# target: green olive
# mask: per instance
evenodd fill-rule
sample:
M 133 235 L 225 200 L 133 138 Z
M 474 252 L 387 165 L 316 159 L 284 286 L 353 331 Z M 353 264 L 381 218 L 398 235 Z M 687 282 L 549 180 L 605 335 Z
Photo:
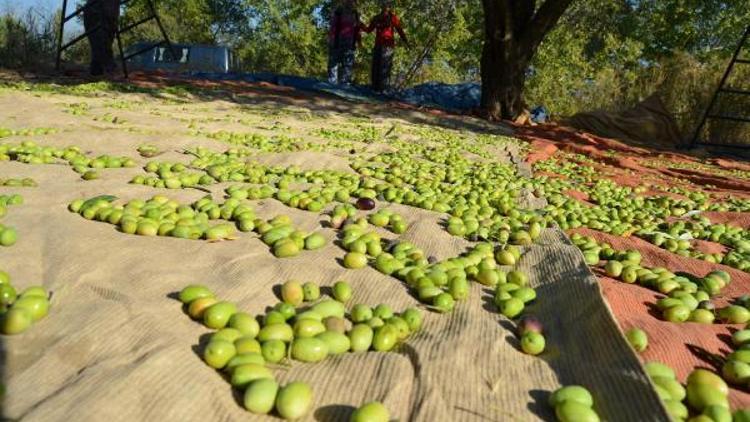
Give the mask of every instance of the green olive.
M 676 375 L 673 369 L 659 362 L 649 362 L 644 365 L 647 374 L 652 378 L 662 376 L 660 377 L 665 377 L 675 379 Z
M 314 250 L 322 248 L 327 243 L 325 238 L 322 234 L 314 233 L 305 238 L 305 249 L 310 250 Z
M 237 354 L 236 349 L 233 343 L 225 340 L 219 340 L 215 341 L 212 341 L 207 345 L 203 355 L 205 362 L 210 366 L 216 369 L 221 369 Z
M 287 319 L 285 315 L 275 310 L 271 310 L 264 316 L 263 323 L 264 325 L 277 324 L 281 324 L 286 323 Z
M 204 237 L 208 240 L 218 240 L 230 238 L 235 235 L 235 226 L 228 224 L 220 224 L 210 228 L 204 233 Z
M 373 311 L 373 316 L 379 318 L 383 320 L 387 320 L 394 316 L 393 309 L 392 311 L 391 307 L 385 304 L 378 304 Z
M 385 324 L 374 331 L 372 346 L 374 350 L 381 352 L 386 352 L 392 350 L 396 345 L 398 338 L 398 330 L 391 325 Z
M 297 306 L 301 305 L 304 300 L 304 294 L 302 285 L 296 281 L 291 280 L 284 283 L 281 287 L 281 297 L 284 302 L 296 307 Z
M 348 334 L 350 341 L 352 352 L 362 352 L 367 351 L 371 347 L 374 335 L 373 329 L 369 326 L 365 324 L 355 324 Z
M 2 332 L 9 335 L 18 334 L 24 331 L 32 325 L 32 316 L 26 308 L 10 308 L 2 317 Z
M 626 338 L 635 351 L 639 352 L 643 352 L 648 346 L 648 337 L 645 331 L 638 328 L 632 328 L 625 333 Z
M 746 329 L 742 330 L 738 330 L 732 334 L 732 341 L 735 346 L 741 346 L 750 343 L 750 329 Z
M 524 308 L 524 303 L 519 299 L 512 297 L 506 300 L 505 300 L 500 303 L 500 312 L 505 316 L 512 319 L 520 315 Z
M 261 344 L 253 337 L 240 337 L 234 341 L 235 346 L 238 354 L 255 353 L 261 353 Z
M 703 411 L 701 416 L 705 416 L 709 418 L 712 422 L 732 422 L 733 418 L 730 410 L 726 407 L 719 405 L 708 405 Z
M 292 420 L 298 419 L 306 415 L 312 405 L 313 399 L 312 389 L 307 384 L 300 382 L 292 382 L 279 390 L 276 399 L 276 410 L 283 419 Z
M 323 321 L 323 317 L 318 313 L 312 310 L 307 310 L 309 311 L 302 312 L 296 315 L 295 318 L 297 321 L 306 319 L 310 319 L 315 320 L 321 322 Z
M 248 364 L 255 364 L 263 366 L 266 362 L 262 355 L 258 352 L 246 353 L 240 353 L 238 349 L 238 353 L 228 362 L 224 368 L 224 370 L 231 374 L 234 369 L 240 366 Z M 258 347 L 259 352 L 261 347 Z M 235 341 L 235 346 L 237 344 Z
M 332 331 L 326 331 L 316 335 L 316 339 L 323 341 L 326 345 L 329 354 L 333 355 L 345 353 L 351 349 L 351 341 L 345 334 Z
M 555 413 L 559 422 L 597 422 L 600 420 L 598 416 L 591 407 L 582 404 L 574 401 L 566 401 L 555 407 Z
M 207 308 L 219 302 L 215 298 L 211 297 L 203 297 L 191 301 L 188 307 L 188 313 L 191 318 L 198 320 L 203 319 L 204 314 Z M 2 287 L 0 285 L 0 290 Z
M 704 309 L 697 309 L 692 311 L 689 318 L 689 321 L 699 323 L 708 324 L 712 324 L 715 318 L 714 313 L 708 310 Z
M 218 340 L 223 340 L 228 341 L 233 343 L 237 340 L 242 337 L 241 331 L 231 328 L 224 328 L 215 332 L 211 337 L 211 341 Z
M 87 181 L 92 180 L 98 179 L 100 177 L 99 176 L 98 172 L 91 170 L 93 171 L 87 171 L 82 175 L 82 179 Z
M 422 317 L 421 313 L 418 309 L 414 308 L 409 308 L 402 313 L 401 316 L 408 326 L 411 332 L 417 331 L 421 328 L 422 324 Z
M 266 342 L 270 340 L 279 340 L 284 342 L 288 342 L 292 341 L 294 334 L 292 327 L 287 324 L 283 323 L 273 324 L 267 325 L 261 328 L 257 337 L 258 341 L 262 342 Z
M 286 345 L 283 341 L 274 339 L 267 341 L 263 342 L 261 348 L 261 353 L 263 357 L 267 362 L 272 363 L 277 363 L 283 360 L 286 356 Z
M 493 287 L 499 283 L 500 277 L 496 269 L 484 269 L 480 270 L 475 279 L 481 284 L 486 286 Z
M 316 337 L 302 338 L 298 338 L 293 341 L 291 346 L 292 358 L 304 362 L 319 362 L 328 356 L 328 346 L 324 341 Z
M 386 407 L 381 402 L 371 402 L 363 405 L 354 411 L 350 418 L 350 422 L 388 422 L 390 419 L 390 415 Z
M 9 284 L 0 284 L 0 306 L 7 306 L 16 301 L 17 295 L 15 288 Z
M 515 255 L 511 252 L 507 250 L 500 250 L 496 255 L 496 259 L 499 265 L 507 265 L 511 266 L 516 264 L 516 259 Z
M 736 360 L 730 360 L 725 362 L 722 368 L 722 374 L 724 379 L 731 384 L 740 385 L 744 385 L 750 382 L 750 364 Z
M 373 312 L 371 308 L 363 304 L 355 304 L 351 311 L 351 319 L 355 324 L 365 322 L 373 317 Z
M 0 230 L 0 246 L 4 246 L 7 247 L 11 246 L 15 244 L 17 240 L 17 235 L 15 229 L 8 227 L 4 229 Z
M 455 301 L 451 295 L 447 293 L 441 293 L 433 298 L 433 306 L 438 312 L 445 313 L 452 311 L 455 305 Z
M 685 405 L 678 401 L 669 399 L 667 400 L 662 400 L 669 414 L 673 418 L 677 420 L 682 420 L 686 419 L 689 415 L 689 410 Z
M 742 306 L 736 305 L 730 305 L 718 311 L 719 316 L 725 321 L 732 324 L 742 324 L 747 323 L 750 319 L 750 310 Z
M 584 387 L 576 385 L 570 385 L 562 387 L 554 392 L 549 397 L 549 405 L 552 407 L 556 407 L 565 402 L 571 401 L 576 402 L 587 407 L 593 407 L 593 398 L 590 392 Z
M 524 286 L 528 284 L 528 277 L 525 273 L 518 271 L 510 271 L 507 275 L 507 281 L 520 286 Z
M 690 309 L 683 305 L 677 305 L 669 308 L 664 311 L 663 315 L 664 319 L 670 322 L 674 322 L 678 323 L 687 321 L 690 315 Z
M 670 399 L 680 402 L 684 400 L 686 396 L 686 391 L 684 387 L 675 379 L 667 376 L 656 376 L 651 378 L 655 385 L 661 388 L 668 393 Z
M 311 310 L 320 315 L 322 319 L 333 316 L 340 318 L 344 318 L 346 310 L 342 303 L 334 300 L 325 300 L 320 302 L 313 306 Z
M 320 289 L 318 285 L 312 282 L 305 282 L 303 286 L 304 301 L 313 301 L 317 300 L 320 296 Z
M 230 319 L 237 311 L 237 307 L 233 303 L 227 302 L 217 302 L 206 309 L 203 315 L 204 324 L 208 327 L 214 329 L 220 329 L 225 327 L 228 323 Z
M 697 411 L 702 412 L 706 407 L 715 405 L 729 408 L 729 405 L 726 393 L 721 392 L 720 390 L 708 384 L 693 384 L 688 381 L 687 392 L 687 399 L 690 406 Z
M 617 278 L 621 276 L 624 268 L 622 264 L 618 261 L 608 261 L 605 267 L 606 274 L 610 277 Z
M 181 290 L 179 294 L 179 299 L 183 304 L 188 304 L 194 300 L 199 298 L 206 297 L 214 297 L 214 294 L 206 286 L 202 285 L 189 285 Z
M 723 395 L 728 395 L 729 391 L 728 386 L 720 377 L 714 373 L 705 369 L 699 369 L 694 370 L 688 377 L 687 380 L 688 386 L 693 385 L 707 385 L 719 391 Z
M 536 291 L 529 287 L 521 287 L 510 292 L 511 296 L 520 300 L 524 302 L 524 304 L 534 301 L 536 298 Z
M 393 326 L 397 330 L 398 336 L 399 341 L 406 339 L 410 334 L 410 330 L 409 326 L 404 319 L 398 316 L 394 316 L 387 320 L 387 324 Z
M 255 363 L 247 363 L 249 364 L 239 365 L 233 369 L 230 382 L 233 387 L 244 388 L 254 380 L 263 379 L 273 379 L 273 373 L 267 368 L 264 365 Z
M 241 333 L 243 337 L 248 337 L 252 338 L 256 337 L 260 330 L 259 322 L 254 317 L 247 313 L 243 312 L 237 312 L 231 316 L 228 322 L 228 326 L 237 330 Z
M 289 239 L 282 239 L 273 244 L 273 251 L 274 255 L 278 258 L 282 258 L 293 257 L 299 254 L 301 248 L 293 240 Z
M 358 269 L 363 268 L 367 266 L 367 257 L 365 254 L 356 252 L 350 252 L 345 255 L 343 260 L 344 266 L 349 269 Z
M 635 267 L 629 266 L 624 268 L 623 269 L 620 278 L 623 282 L 630 284 L 635 283 L 637 280 L 637 270 Z
M 309 319 L 297 320 L 293 328 L 295 338 L 300 338 L 313 337 L 327 330 L 322 322 L 315 320 Z
M 47 299 L 49 295 L 45 289 L 41 286 L 30 286 L 22 291 L 19 296 L 20 298 L 31 297 L 37 297 Z
M 351 287 L 347 282 L 339 281 L 334 284 L 333 289 L 333 295 L 336 300 L 344 303 L 351 299 L 352 293 Z
M 244 393 L 243 400 L 243 404 L 245 408 L 252 413 L 257 414 L 269 414 L 274 407 L 279 387 L 278 383 L 271 378 L 263 378 L 250 382 Z
M 731 353 L 727 357 L 728 360 L 736 360 L 750 364 L 750 348 L 742 347 L 742 348 Z
M 451 296 L 456 300 L 463 300 L 468 297 L 470 288 L 466 279 L 462 278 L 456 277 L 451 279 L 448 283 L 448 291 Z
M 532 331 L 526 331 L 521 337 L 520 342 L 521 348 L 524 353 L 531 355 L 538 355 L 544 351 L 546 344 L 544 336 L 540 333 Z

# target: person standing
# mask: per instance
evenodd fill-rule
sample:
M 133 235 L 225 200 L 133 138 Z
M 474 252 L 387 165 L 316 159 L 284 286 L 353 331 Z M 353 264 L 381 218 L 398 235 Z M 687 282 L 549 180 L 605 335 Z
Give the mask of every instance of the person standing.
M 91 75 L 96 76 L 113 73 L 117 68 L 114 58 L 113 50 L 112 46 L 116 36 L 116 32 L 118 28 L 120 12 L 120 0 L 87 0 L 83 18 L 84 22 L 84 27 L 88 35 L 91 51 L 91 58 L 90 71 Z
M 372 89 L 380 93 L 390 88 L 390 80 L 393 62 L 395 44 L 395 32 L 398 32 L 400 38 L 408 48 L 410 46 L 405 33 L 402 27 L 400 20 L 393 10 L 392 2 L 388 0 L 381 0 L 381 13 L 373 18 L 365 30 L 369 33 L 375 30 L 376 34 L 376 39 L 372 57 L 372 66 L 371 73 Z
M 328 40 L 329 48 L 328 77 L 328 81 L 333 84 L 351 84 L 353 76 L 353 71 L 355 56 L 355 51 L 358 44 L 361 44 L 361 32 L 364 26 L 360 19 L 355 0 L 344 0 L 341 4 L 333 10 L 331 17 L 330 28 Z

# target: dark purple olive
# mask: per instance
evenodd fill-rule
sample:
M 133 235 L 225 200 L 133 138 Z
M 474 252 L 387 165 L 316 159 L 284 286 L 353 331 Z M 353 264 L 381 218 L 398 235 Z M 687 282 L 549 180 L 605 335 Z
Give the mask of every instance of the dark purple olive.
M 376 205 L 374 200 L 369 198 L 359 198 L 356 203 L 356 207 L 360 210 L 370 210 L 374 209 Z
M 527 332 L 534 332 L 542 334 L 543 330 L 543 326 L 540 320 L 538 320 L 535 316 L 529 315 L 521 317 L 517 325 L 517 335 L 520 336 Z
M 713 311 L 715 310 L 715 306 L 712 302 L 708 300 L 704 300 L 704 301 L 699 302 L 698 307 L 699 309 L 703 309 L 711 311 Z
M 430 255 L 428 258 L 428 263 L 431 264 L 436 264 L 438 261 L 437 257 Z

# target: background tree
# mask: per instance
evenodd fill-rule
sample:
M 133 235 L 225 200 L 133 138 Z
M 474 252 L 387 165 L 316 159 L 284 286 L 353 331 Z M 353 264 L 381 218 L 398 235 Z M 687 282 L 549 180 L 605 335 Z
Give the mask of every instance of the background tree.
M 484 44 L 481 60 L 482 94 L 481 103 L 489 118 L 496 119 L 504 118 L 513 119 L 522 111 L 524 106 L 522 94 L 528 67 L 538 47 L 546 35 L 555 25 L 573 0 L 546 0 L 537 9 L 535 0 L 519 0 L 510 2 L 505 0 L 482 0 L 485 26 Z
M 750 20 L 750 2 L 743 0 L 582 0 L 572 1 L 554 26 L 552 22 L 561 9 L 559 0 L 535 1 L 465 0 L 399 0 L 396 7 L 414 46 L 413 50 L 398 49 L 394 66 L 394 81 L 404 80 L 407 86 L 433 81 L 455 83 L 480 81 L 483 52 L 492 53 L 485 69 L 485 98 L 502 118 L 502 103 L 511 104 L 505 118 L 526 99 L 529 107 L 543 104 L 557 117 L 597 108 L 615 110 L 629 107 L 655 92 L 663 99 L 685 133 L 689 133 L 709 99 L 745 26 Z M 177 42 L 228 44 L 244 60 L 244 72 L 264 71 L 322 78 L 326 68 L 326 37 L 331 0 L 154 0 L 171 37 Z M 54 56 L 54 23 L 59 15 L 30 16 L 18 8 L 4 11 L 0 31 L 0 66 L 11 68 L 49 66 Z M 365 36 L 365 48 L 358 52 L 355 76 L 357 83 L 368 83 L 373 36 Z M 141 26 L 124 43 L 160 39 L 155 24 Z M 366 21 L 377 12 L 377 0 L 359 0 L 362 16 Z M 125 10 L 125 16 L 134 19 L 144 16 L 143 2 L 133 0 Z M 67 57 L 85 62 L 89 47 L 82 42 Z M 750 74 L 731 83 L 750 88 Z M 542 34 L 550 27 L 534 50 L 531 33 Z M 507 44 L 501 36 L 507 28 L 512 39 Z M 497 19 L 485 20 L 485 8 Z M 728 98 L 732 104 L 742 104 L 738 98 Z M 497 87 L 512 86 L 508 93 Z M 482 42 L 491 34 L 489 43 Z
M 556 115 L 563 116 L 594 109 L 618 110 L 630 107 L 656 92 L 675 117 L 685 137 L 691 134 L 710 98 L 750 18 L 750 2 L 742 0 L 672 0 L 650 1 L 600 0 L 578 0 L 570 6 L 557 25 L 545 38 L 531 63 L 524 94 L 530 105 L 543 104 Z M 750 90 L 750 74 L 747 74 L 732 82 Z M 734 97 L 727 100 L 738 105 L 744 100 Z M 714 131 L 723 130 L 717 126 Z

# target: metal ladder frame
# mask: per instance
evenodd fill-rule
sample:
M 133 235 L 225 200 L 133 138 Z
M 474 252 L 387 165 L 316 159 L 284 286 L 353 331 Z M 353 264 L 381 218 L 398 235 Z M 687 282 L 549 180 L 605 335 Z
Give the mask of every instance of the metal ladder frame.
M 715 91 L 709 104 L 704 113 L 700 123 L 697 127 L 690 143 L 690 148 L 697 145 L 704 146 L 716 146 L 725 148 L 746 149 L 750 149 L 750 144 L 744 144 L 713 143 L 701 141 L 701 133 L 708 119 L 733 121 L 743 123 L 750 123 L 750 116 L 747 117 L 735 115 L 714 114 L 713 109 L 720 94 L 750 95 L 750 91 L 724 87 L 736 64 L 750 65 L 750 59 L 743 59 L 739 58 L 741 52 L 746 45 L 750 48 L 748 41 L 750 38 L 750 26 L 748 26 L 745 31 L 720 82 L 718 87 Z
M 132 23 L 122 26 L 119 20 L 116 32 L 116 39 L 125 78 L 128 78 L 127 60 L 156 48 L 162 45 L 167 45 L 174 57 L 175 51 L 169 38 L 158 15 L 152 0 L 146 0 L 150 12 L 149 16 Z M 141 49 L 126 56 L 124 52 L 121 38 L 121 34 L 125 33 L 151 20 L 155 20 L 163 37 L 162 41 Z M 100 29 L 101 24 L 97 25 L 63 45 L 65 24 L 71 20 L 84 13 L 87 9 L 96 5 L 103 0 L 94 0 L 77 9 L 69 15 L 66 14 L 68 4 L 68 0 L 63 0 L 61 15 L 61 21 L 58 36 L 58 45 L 56 59 L 56 70 L 60 70 L 63 52 L 88 36 Z M 119 0 L 119 7 L 122 7 L 133 0 Z

